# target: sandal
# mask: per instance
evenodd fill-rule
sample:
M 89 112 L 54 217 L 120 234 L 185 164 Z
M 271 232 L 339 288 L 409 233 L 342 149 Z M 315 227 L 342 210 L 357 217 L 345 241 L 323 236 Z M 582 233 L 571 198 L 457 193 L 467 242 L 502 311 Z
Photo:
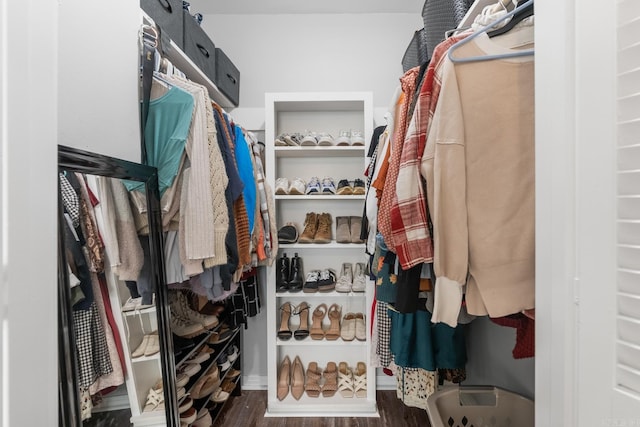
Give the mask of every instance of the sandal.
M 353 374 L 354 382 L 354 392 L 356 397 L 361 398 L 367 398 L 367 383 L 366 364 L 363 362 L 358 362 L 356 369 Z
M 337 378 L 337 367 L 335 362 L 328 362 L 326 368 L 323 373 L 325 381 L 322 387 L 322 393 L 323 397 L 330 397 L 334 396 L 336 392 L 338 387 Z
M 313 311 L 312 318 L 313 316 L 312 323 L 310 334 L 311 338 L 315 340 L 321 340 L 325 337 L 325 333 L 322 327 L 322 323 L 325 316 L 327 312 L 327 308 L 326 304 L 322 303 Z
M 294 338 L 297 340 L 303 340 L 309 336 L 309 324 L 308 320 L 309 314 L 309 306 L 307 302 L 301 302 L 297 307 L 295 313 L 296 314 L 300 315 L 300 324 L 298 328 L 294 333 Z
M 352 313 L 347 313 L 344 317 L 342 321 L 341 332 L 341 336 L 342 340 L 350 342 L 356 338 L 356 314 Z
M 289 340 L 293 335 L 290 329 L 289 325 L 290 317 L 293 311 L 292 306 L 289 302 L 285 302 L 280 308 L 282 312 L 281 318 L 281 322 L 280 327 L 277 333 L 277 337 L 282 340 Z
M 336 304 L 332 304 L 329 308 L 328 312 L 328 316 L 330 321 L 330 325 L 329 329 L 325 332 L 325 338 L 328 340 L 337 340 L 340 336 L 340 327 L 341 311 L 341 307 Z
M 338 390 L 343 398 L 352 398 L 354 395 L 354 383 L 353 374 L 352 370 L 348 366 L 346 362 L 339 362 L 338 381 Z
M 322 377 L 322 371 L 318 367 L 317 362 L 310 362 L 307 369 L 306 373 L 306 377 L 305 390 L 309 397 L 317 397 L 321 394 L 322 389 L 319 382 Z

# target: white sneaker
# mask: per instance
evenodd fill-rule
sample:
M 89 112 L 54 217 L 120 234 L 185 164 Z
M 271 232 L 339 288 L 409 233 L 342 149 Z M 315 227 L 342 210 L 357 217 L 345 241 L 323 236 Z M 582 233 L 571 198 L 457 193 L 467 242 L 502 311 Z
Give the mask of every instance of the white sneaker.
M 334 141 L 337 146 L 346 146 L 350 145 L 350 135 L 351 137 L 350 131 L 346 130 L 341 130 L 338 137 Z
M 336 193 L 335 183 L 334 183 L 333 179 L 329 177 L 325 177 L 322 181 L 321 188 L 321 193 L 325 195 L 335 195 Z
M 288 189 L 288 194 L 293 195 L 305 195 L 306 183 L 303 179 L 299 178 L 295 178 L 290 184 L 289 188 Z
M 338 292 L 346 293 L 350 292 L 352 288 L 353 274 L 352 263 L 343 263 L 339 277 L 335 287 L 335 290 Z
M 316 146 L 318 145 L 318 141 L 315 132 L 307 132 L 302 139 L 300 143 L 301 146 Z
M 319 181 L 318 177 L 312 177 L 308 184 L 306 185 L 305 194 L 307 195 L 316 195 L 321 194 L 320 182 Z
M 134 298 L 129 297 L 125 303 L 122 307 L 122 312 L 132 311 L 140 307 L 142 299 L 142 297 Z
M 366 278 L 364 273 L 365 267 L 365 263 L 356 263 L 354 274 L 352 289 L 353 292 L 364 292 L 366 288 Z
M 275 194 L 280 195 L 285 195 L 289 194 L 289 180 L 286 178 L 277 178 L 275 184 Z
M 286 134 L 281 134 L 275 139 L 274 144 L 276 146 L 286 146 L 288 145 L 285 138 Z
M 332 146 L 333 144 L 333 138 L 330 134 L 326 133 L 320 133 L 317 138 L 318 145 L 321 146 Z
M 364 136 L 362 132 L 357 130 L 352 130 L 351 133 L 350 140 L 350 144 L 354 146 L 358 146 L 365 145 L 365 141 Z

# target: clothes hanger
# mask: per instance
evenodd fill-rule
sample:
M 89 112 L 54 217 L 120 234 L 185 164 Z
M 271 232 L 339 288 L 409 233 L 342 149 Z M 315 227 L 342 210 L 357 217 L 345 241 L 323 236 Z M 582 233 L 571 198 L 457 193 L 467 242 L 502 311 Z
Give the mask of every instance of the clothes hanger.
M 450 61 L 454 63 L 463 63 L 483 61 L 527 56 L 534 55 L 534 49 L 524 50 L 501 54 L 457 58 L 453 56 L 453 53 L 460 47 L 471 41 L 480 35 L 495 27 L 496 25 L 513 17 L 517 13 L 521 12 L 530 7 L 532 8 L 534 0 L 527 0 L 524 4 L 520 5 L 513 10 L 497 20 L 474 33 L 450 47 L 447 54 Z
M 487 33 L 489 37 L 497 36 L 505 33 L 511 30 L 516 25 L 534 14 L 534 5 L 533 0 L 531 0 L 529 6 L 524 5 L 518 8 L 516 12 L 508 23 L 502 27 Z

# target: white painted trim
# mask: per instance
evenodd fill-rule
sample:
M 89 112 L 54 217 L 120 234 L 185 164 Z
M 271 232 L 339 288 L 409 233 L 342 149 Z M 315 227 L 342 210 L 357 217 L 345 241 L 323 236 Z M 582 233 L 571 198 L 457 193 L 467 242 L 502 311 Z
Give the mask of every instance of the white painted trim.
M 575 426 L 575 361 L 576 309 L 573 303 L 575 265 L 575 114 L 575 65 L 574 0 L 556 2 L 539 2 L 536 8 L 536 29 L 535 38 L 536 60 L 535 80 L 536 96 L 536 329 L 536 426 Z
M 267 390 L 268 386 L 268 381 L 267 376 L 257 375 L 243 375 L 241 381 L 242 381 L 241 385 L 243 390 Z

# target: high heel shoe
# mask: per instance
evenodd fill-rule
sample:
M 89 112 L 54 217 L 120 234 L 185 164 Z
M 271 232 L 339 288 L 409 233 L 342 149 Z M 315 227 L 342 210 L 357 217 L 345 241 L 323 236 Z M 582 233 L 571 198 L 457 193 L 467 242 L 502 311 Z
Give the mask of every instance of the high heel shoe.
M 319 383 L 322 376 L 322 372 L 319 368 L 316 362 L 310 362 L 308 366 L 306 374 L 305 391 L 309 397 L 318 397 L 320 394 L 322 389 Z
M 281 318 L 281 322 L 280 327 L 277 333 L 277 337 L 282 340 L 289 340 L 293 335 L 290 329 L 289 325 L 290 317 L 292 313 L 292 307 L 290 303 L 286 302 L 280 307 L 281 313 L 282 311 Z
M 312 318 L 312 324 L 310 332 L 310 335 L 313 340 L 321 340 L 325 337 L 325 333 L 322 327 L 322 323 L 325 316 L 327 312 L 327 308 L 326 304 L 322 303 L 313 311 Z
M 296 356 L 293 363 L 292 367 L 291 380 L 291 393 L 293 397 L 298 401 L 304 392 L 304 371 L 302 363 L 299 357 Z
M 300 324 L 298 328 L 294 333 L 294 338 L 297 340 L 303 340 L 309 336 L 309 320 L 308 322 L 309 314 L 309 306 L 307 302 L 301 302 L 297 307 L 295 313 L 300 316 Z
M 280 369 L 278 377 L 277 392 L 277 398 L 281 401 L 288 395 L 289 391 L 290 381 L 291 363 L 289 357 L 285 356 L 280 366 Z
M 325 333 L 325 338 L 328 340 L 337 340 L 340 336 L 340 327 L 341 311 L 341 307 L 336 304 L 332 304 L 329 308 L 327 314 L 329 318 L 330 322 L 330 327 Z

